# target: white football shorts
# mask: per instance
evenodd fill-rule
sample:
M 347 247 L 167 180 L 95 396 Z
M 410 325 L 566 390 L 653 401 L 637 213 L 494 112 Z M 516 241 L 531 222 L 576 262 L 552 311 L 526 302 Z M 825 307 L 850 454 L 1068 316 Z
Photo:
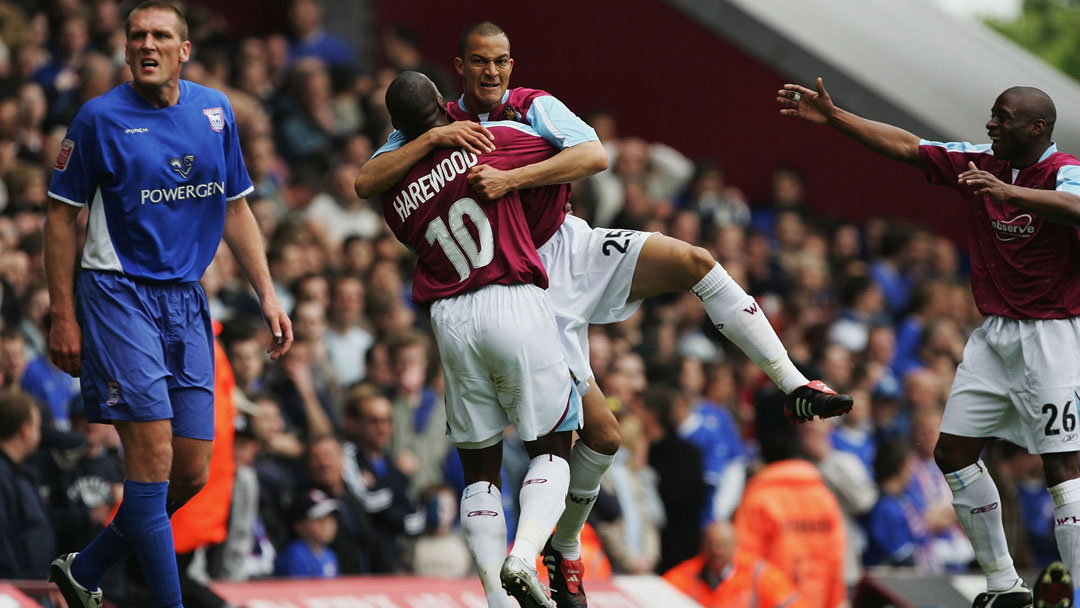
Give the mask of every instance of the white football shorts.
M 946 405 L 941 431 L 963 437 L 997 437 L 1026 448 L 1032 455 L 1080 450 L 1080 431 L 1078 405 L 1080 398 L 1080 318 L 1036 320 L 1019 320 L 991 315 L 968 339 Z
M 637 310 L 641 301 L 627 302 L 642 245 L 653 233 L 630 230 L 592 228 L 584 220 L 568 214 L 560 229 L 537 250 L 549 277 L 548 292 L 555 314 L 565 355 L 579 392 L 583 396 L 589 389 L 587 381 L 593 374 L 589 360 L 588 328 L 589 324 L 606 324 L 625 320 Z
M 489 285 L 475 291 L 433 302 L 430 308 L 432 329 L 439 349 L 444 377 L 448 429 L 451 440 L 460 447 L 476 449 L 490 446 L 501 440 L 505 429 L 512 423 L 523 441 L 531 441 L 556 430 L 576 430 L 582 421 L 580 398 L 574 388 L 560 341 L 552 307 L 545 291 L 534 285 Z

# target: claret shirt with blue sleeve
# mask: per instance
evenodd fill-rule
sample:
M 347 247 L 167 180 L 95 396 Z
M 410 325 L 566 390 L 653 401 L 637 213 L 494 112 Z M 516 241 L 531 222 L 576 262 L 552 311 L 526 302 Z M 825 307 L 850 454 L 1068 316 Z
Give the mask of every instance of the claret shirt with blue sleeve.
M 89 221 L 81 265 L 84 269 L 117 272 L 136 279 L 171 282 L 197 282 L 214 256 L 223 234 L 226 203 L 254 191 L 242 157 L 234 113 L 224 93 L 181 79 L 179 104 L 158 109 L 140 97 L 130 84 L 123 84 L 83 105 L 68 130 L 55 164 L 48 196 L 74 206 L 89 205 Z

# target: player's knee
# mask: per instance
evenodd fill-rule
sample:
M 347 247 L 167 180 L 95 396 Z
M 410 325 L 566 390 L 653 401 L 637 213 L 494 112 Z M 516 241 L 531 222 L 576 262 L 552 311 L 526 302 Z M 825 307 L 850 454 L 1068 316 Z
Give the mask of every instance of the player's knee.
M 581 440 L 591 449 L 596 452 L 607 455 L 613 455 L 619 450 L 621 443 L 621 437 L 618 422 L 614 416 L 610 416 L 610 421 L 606 418 L 596 421 L 592 421 L 580 430 Z
M 194 497 L 207 484 L 209 477 L 208 467 L 194 467 L 186 468 L 174 466 L 170 481 L 170 497 L 174 500 L 183 503 Z
M 962 469 L 976 462 L 978 458 L 978 453 L 973 458 L 961 446 L 950 440 L 948 436 L 942 435 L 939 439 L 934 450 L 934 459 L 940 470 L 944 473 L 951 473 Z
M 1076 452 L 1066 452 L 1062 453 L 1050 453 L 1042 455 L 1044 475 L 1048 486 L 1052 487 L 1064 482 L 1073 479 L 1080 478 L 1080 467 L 1078 465 Z
M 685 254 L 685 258 L 684 265 L 687 271 L 687 279 L 690 284 L 687 288 L 693 287 L 707 274 L 715 267 L 716 261 L 710 252 L 702 247 L 694 246 L 688 248 Z

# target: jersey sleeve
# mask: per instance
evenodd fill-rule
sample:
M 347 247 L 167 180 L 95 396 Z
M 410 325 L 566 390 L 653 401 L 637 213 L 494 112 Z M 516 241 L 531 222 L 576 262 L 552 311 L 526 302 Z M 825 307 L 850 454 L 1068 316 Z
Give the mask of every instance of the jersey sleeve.
M 403 146 L 406 142 L 406 138 L 404 134 L 398 130 L 394 130 L 388 137 L 386 142 L 378 149 L 375 152 L 372 156 L 373 159 L 381 154 L 396 150 Z
M 54 164 L 54 170 L 48 192 L 49 196 L 68 204 L 76 206 L 84 206 L 95 192 L 102 173 L 96 130 L 91 122 L 84 117 L 77 116 L 68 129 Z
M 533 100 L 526 117 L 530 125 L 547 141 L 559 150 L 565 149 L 589 141 L 599 141 L 594 129 L 575 114 L 564 104 L 555 97 L 548 95 L 540 95 Z
M 965 142 L 951 142 L 947 143 L 925 140 L 919 140 L 919 154 L 924 166 L 929 182 L 933 184 L 954 187 L 958 187 L 957 176 L 968 169 L 968 162 L 974 162 L 977 166 L 981 166 L 981 160 L 991 154 L 990 150 L 991 144 L 973 144 Z
M 1080 166 L 1076 165 L 1064 165 L 1058 171 L 1055 189 L 1061 191 L 1067 192 L 1074 195 L 1080 196 Z
M 227 99 L 223 99 L 223 106 L 228 122 L 228 127 L 224 136 L 224 149 L 226 165 L 226 200 L 231 201 L 246 196 L 255 190 L 251 180 L 244 161 L 238 137 L 238 131 L 233 110 Z

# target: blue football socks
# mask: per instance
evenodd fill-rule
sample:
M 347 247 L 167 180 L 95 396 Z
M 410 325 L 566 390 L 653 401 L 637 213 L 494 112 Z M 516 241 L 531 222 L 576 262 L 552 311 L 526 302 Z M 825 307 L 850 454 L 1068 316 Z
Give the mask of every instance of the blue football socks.
M 171 527 L 166 508 L 168 482 L 141 482 L 125 480 L 123 501 L 120 511 L 123 515 L 125 537 L 134 549 L 145 576 L 148 588 L 155 603 L 160 608 L 171 608 L 182 607 L 180 585 Z

